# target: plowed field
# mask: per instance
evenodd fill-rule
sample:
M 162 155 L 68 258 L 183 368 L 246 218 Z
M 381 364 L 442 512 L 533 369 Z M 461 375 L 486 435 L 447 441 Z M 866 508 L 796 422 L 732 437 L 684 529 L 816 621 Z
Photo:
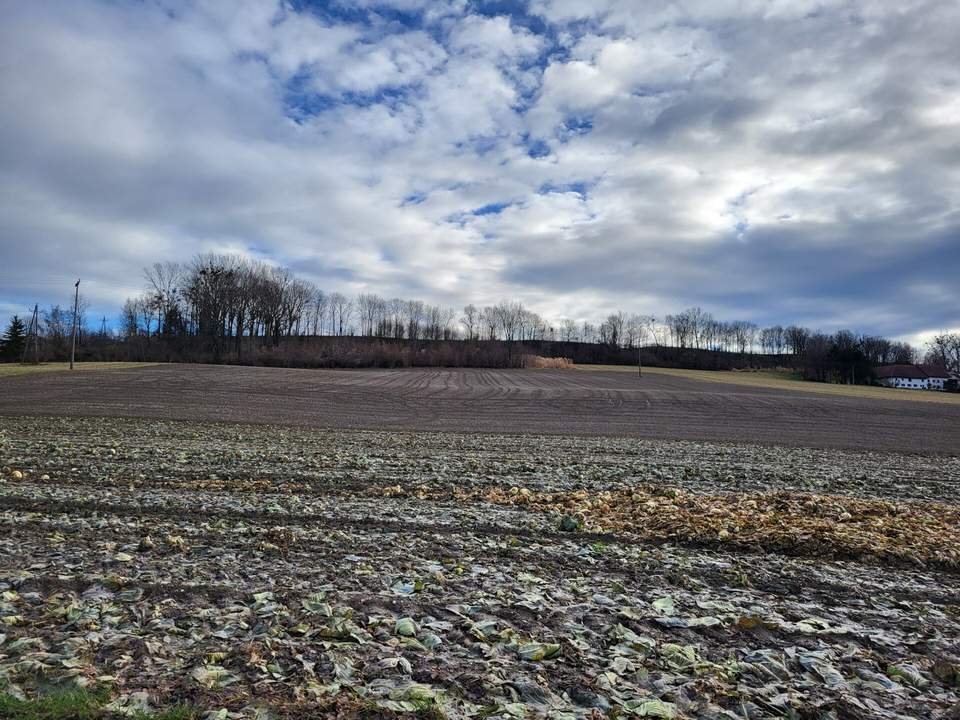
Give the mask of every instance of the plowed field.
M 738 386 L 660 374 L 640 378 L 624 372 L 599 372 L 457 369 L 344 371 L 169 365 L 92 373 L 52 373 L 0 379 L 0 414 L 38 414 L 141 417 L 269 423 L 306 426 L 441 431 L 545 433 L 715 440 L 829 448 L 865 449 L 954 454 L 960 449 L 960 406 L 893 400 L 864 399 L 758 387 Z
M 952 405 L 839 397 L 717 384 L 683 377 L 546 371 L 326 371 L 160 366 L 137 369 L 0 378 L 0 717 L 66 718 L 37 711 L 35 698 L 84 687 L 95 710 L 75 716 L 112 720 L 185 705 L 163 720 L 426 719 L 433 720 L 822 719 L 960 718 L 960 457 L 955 451 L 959 422 Z

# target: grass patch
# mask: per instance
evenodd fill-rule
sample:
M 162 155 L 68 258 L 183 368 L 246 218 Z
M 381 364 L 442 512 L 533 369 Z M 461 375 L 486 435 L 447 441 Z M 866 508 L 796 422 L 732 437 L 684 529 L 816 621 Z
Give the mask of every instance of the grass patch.
M 183 705 L 179 705 L 149 714 L 138 712 L 131 715 L 123 714 L 106 709 L 112 698 L 111 689 L 104 687 L 91 690 L 77 690 L 47 695 L 35 699 L 21 700 L 7 694 L 0 693 L 0 718 L 7 720 L 119 720 L 123 718 L 130 720 L 197 720 L 202 714 L 196 709 Z
M 687 378 L 694 380 L 743 386 L 787 390 L 846 397 L 887 400 L 901 400 L 960 405 L 960 394 L 937 391 L 911 390 L 870 386 L 829 384 L 803 380 L 797 372 L 768 370 L 749 371 L 695 370 L 644 366 L 643 375 L 663 375 Z M 607 365 L 575 365 L 576 370 L 593 371 L 613 371 L 637 374 L 637 366 Z
M 28 374 L 69 371 L 69 362 L 53 362 L 37 364 L 0 363 L 0 378 L 24 375 Z M 145 367 L 156 365 L 158 363 L 134 362 L 77 362 L 75 366 L 75 371 L 126 369 Z
M 102 706 L 109 701 L 109 694 L 105 691 L 76 691 L 46 696 L 33 700 L 21 700 L 5 694 L 0 694 L 0 717 L 15 720 L 94 720 L 102 717 Z
M 80 689 L 46 695 L 35 699 L 21 700 L 0 691 L 0 719 L 5 720 L 200 720 L 206 711 L 187 705 L 178 705 L 148 713 L 141 712 L 123 713 L 107 709 L 115 694 L 108 685 L 89 690 Z M 383 708 L 373 701 L 367 701 L 347 696 L 339 696 L 326 702 L 294 704 L 277 708 L 272 716 L 285 720 L 301 720 L 325 717 L 335 717 L 344 720 L 447 720 L 447 716 L 434 701 L 423 701 L 416 710 L 397 712 Z

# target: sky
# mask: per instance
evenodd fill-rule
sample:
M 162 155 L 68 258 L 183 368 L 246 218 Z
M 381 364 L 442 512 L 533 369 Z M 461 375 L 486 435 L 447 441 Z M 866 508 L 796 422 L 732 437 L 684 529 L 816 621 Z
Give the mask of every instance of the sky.
M 0 323 L 38 304 L 69 303 L 77 277 L 92 316 L 115 318 L 124 299 L 141 291 L 143 266 L 207 251 L 233 252 L 283 265 L 331 292 L 369 292 L 461 306 L 515 299 L 550 319 L 598 320 L 615 309 L 659 316 L 698 304 L 722 319 L 853 329 L 917 341 L 938 330 L 960 328 L 960 7 L 956 0 L 687 0 L 672 2 L 621 0 L 295 0 L 8 0 L 0 3 Z

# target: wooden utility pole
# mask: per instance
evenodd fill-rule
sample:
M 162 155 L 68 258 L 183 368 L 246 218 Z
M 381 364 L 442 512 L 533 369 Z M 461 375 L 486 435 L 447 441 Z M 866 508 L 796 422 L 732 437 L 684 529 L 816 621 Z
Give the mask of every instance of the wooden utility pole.
M 21 355 L 21 364 L 25 364 L 26 360 L 26 355 L 28 350 L 31 337 L 31 333 L 33 326 L 33 319 L 36 314 L 37 308 L 36 305 L 34 311 L 27 328 L 26 336 L 23 347 Z
M 39 345 L 39 315 L 38 304 L 35 304 L 34 317 L 33 316 L 34 348 L 34 364 L 40 364 Z
M 75 350 L 78 319 L 78 297 L 80 280 L 78 279 L 75 284 L 75 302 L 73 316 L 70 361 L 70 370 L 74 369 Z
M 642 358 L 643 338 L 646 333 L 642 324 L 638 334 L 638 376 L 642 378 Z
M 27 332 L 21 359 L 21 363 L 25 363 L 30 343 L 31 333 L 34 341 L 34 347 L 35 353 L 34 362 L 38 364 L 39 360 L 38 315 L 38 303 L 35 306 Z

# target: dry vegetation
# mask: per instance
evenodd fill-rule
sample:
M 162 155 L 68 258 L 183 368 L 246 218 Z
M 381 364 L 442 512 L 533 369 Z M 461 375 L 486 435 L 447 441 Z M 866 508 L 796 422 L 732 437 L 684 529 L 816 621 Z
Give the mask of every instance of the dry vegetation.
M 662 375 L 749 387 L 805 392 L 842 397 L 885 400 L 904 400 L 952 405 L 960 405 L 960 394 L 935 391 L 909 390 L 859 385 L 846 385 L 806 381 L 796 378 L 795 373 L 789 371 L 763 370 L 756 371 L 742 370 L 691 370 L 675 368 L 643 367 L 644 375 Z M 605 365 L 576 365 L 577 369 L 587 371 L 611 371 L 637 374 L 637 366 Z
M 621 438 L 376 432 L 139 420 L 9 417 L 0 419 L 0 680 L 14 696 L 52 688 L 109 687 L 110 713 L 183 704 L 227 718 L 322 717 L 542 718 L 580 720 L 604 718 L 946 718 L 960 703 L 960 578 L 957 567 L 960 458 Z
M 69 371 L 69 362 L 50 362 L 37 364 L 0 363 L 0 377 L 11 377 L 30 374 L 41 373 Z M 76 362 L 75 371 L 109 370 L 132 369 L 154 365 L 155 363 L 121 362 Z
M 427 490 L 413 490 L 413 497 L 470 502 L 480 501 L 525 508 L 569 518 L 567 522 L 587 531 L 616 534 L 650 542 L 670 542 L 722 548 L 728 546 L 751 551 L 779 552 L 798 555 L 905 562 L 948 569 L 960 569 L 960 507 L 941 503 L 923 502 L 909 503 L 790 492 L 704 494 L 688 492 L 671 487 L 642 485 L 597 492 L 582 490 L 555 493 L 533 492 L 526 488 L 477 488 L 432 494 Z M 408 495 L 408 491 L 397 486 L 371 489 L 372 493 L 392 497 Z
M 573 369 L 574 365 L 568 358 L 558 357 L 545 357 L 534 355 L 524 355 L 522 361 L 523 368 L 540 369 Z

